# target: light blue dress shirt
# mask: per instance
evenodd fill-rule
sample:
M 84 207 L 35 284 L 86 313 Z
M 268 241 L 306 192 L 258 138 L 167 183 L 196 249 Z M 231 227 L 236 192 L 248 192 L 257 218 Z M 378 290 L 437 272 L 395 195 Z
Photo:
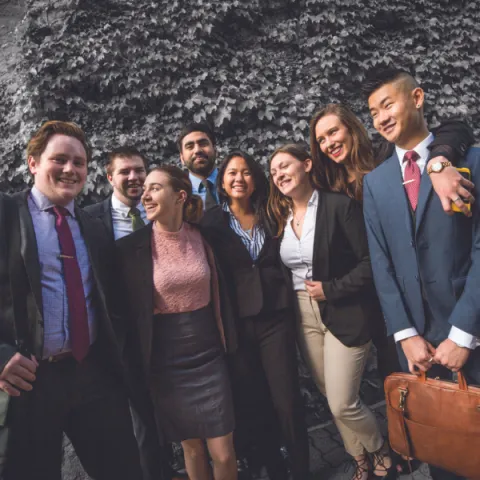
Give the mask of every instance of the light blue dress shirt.
M 202 181 L 201 179 L 189 172 L 189 177 L 192 184 L 192 193 L 201 197 L 203 202 L 204 208 L 205 210 L 206 190 L 205 186 L 201 183 Z M 218 174 L 218 169 L 214 168 L 210 175 L 207 179 L 213 184 L 212 192 L 215 198 L 217 203 L 219 203 L 218 195 L 216 187 L 216 183 Z
M 240 239 L 247 249 L 253 261 L 256 261 L 262 250 L 265 240 L 265 233 L 262 227 L 255 225 L 249 230 L 245 231 L 238 220 L 232 212 L 228 204 L 225 202 L 222 207 L 224 211 L 229 212 L 229 226 Z
M 64 279 L 62 262 L 60 256 L 61 252 L 57 232 L 55 226 L 55 214 L 49 209 L 55 205 L 34 186 L 28 198 L 28 206 L 32 219 L 35 232 L 41 273 L 41 285 L 43 305 L 44 333 L 44 345 L 42 358 L 44 358 L 71 350 L 70 343 L 69 313 L 66 287 Z M 93 300 L 93 290 L 94 280 L 87 249 L 78 222 L 75 217 L 74 203 L 73 201 L 65 207 L 70 214 L 66 219 L 71 230 L 82 278 L 87 308 L 90 338 L 92 344 L 96 338 L 97 330 Z

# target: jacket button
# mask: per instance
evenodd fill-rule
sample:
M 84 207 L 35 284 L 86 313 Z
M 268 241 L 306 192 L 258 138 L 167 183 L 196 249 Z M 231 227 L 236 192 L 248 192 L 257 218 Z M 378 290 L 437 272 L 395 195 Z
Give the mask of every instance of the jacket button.
M 418 281 L 419 280 L 419 276 L 417 275 L 415 275 L 415 279 Z
M 415 243 L 414 245 L 414 241 L 411 241 L 410 243 L 411 247 L 414 247 Z

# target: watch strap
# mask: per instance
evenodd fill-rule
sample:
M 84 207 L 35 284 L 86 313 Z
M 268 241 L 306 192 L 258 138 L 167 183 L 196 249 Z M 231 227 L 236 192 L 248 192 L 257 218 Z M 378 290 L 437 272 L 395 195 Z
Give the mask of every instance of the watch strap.
M 449 161 L 445 161 L 441 162 L 435 162 L 428 167 L 427 172 L 429 175 L 433 173 L 439 173 L 443 171 L 446 167 L 452 166 L 452 163 Z M 437 164 L 435 163 L 440 163 L 442 167 L 438 172 L 434 170 L 433 169 L 433 165 Z

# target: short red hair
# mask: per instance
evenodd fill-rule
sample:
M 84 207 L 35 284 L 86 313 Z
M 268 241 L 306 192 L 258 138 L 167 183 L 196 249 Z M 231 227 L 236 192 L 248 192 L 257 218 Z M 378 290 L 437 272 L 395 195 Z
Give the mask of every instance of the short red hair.
M 92 153 L 91 148 L 85 134 L 81 128 L 76 123 L 54 120 L 44 123 L 32 136 L 27 145 L 27 159 L 31 156 L 37 159 L 39 158 L 46 148 L 49 141 L 52 136 L 57 134 L 69 136 L 75 138 L 81 142 L 86 152 L 87 162 L 90 162 Z

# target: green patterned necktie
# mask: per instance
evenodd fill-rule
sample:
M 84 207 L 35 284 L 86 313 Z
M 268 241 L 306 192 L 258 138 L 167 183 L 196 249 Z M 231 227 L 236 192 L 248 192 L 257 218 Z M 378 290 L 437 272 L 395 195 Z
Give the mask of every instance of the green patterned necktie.
M 131 208 L 128 214 L 128 215 L 131 219 L 132 226 L 132 230 L 133 232 L 143 227 L 145 224 L 141 216 L 139 209 L 134 207 L 135 208 Z

